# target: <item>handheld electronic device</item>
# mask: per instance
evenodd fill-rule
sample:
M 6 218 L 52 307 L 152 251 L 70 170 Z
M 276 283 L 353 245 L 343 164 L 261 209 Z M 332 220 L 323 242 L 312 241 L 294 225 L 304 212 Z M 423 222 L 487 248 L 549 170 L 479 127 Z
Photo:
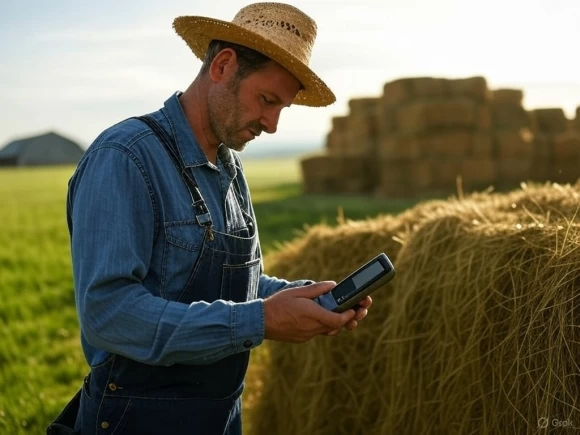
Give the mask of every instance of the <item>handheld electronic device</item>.
M 334 312 L 343 312 L 354 307 L 368 295 L 387 283 L 393 279 L 395 275 L 395 269 L 389 259 L 383 252 L 345 278 L 340 282 L 329 292 L 319 297 L 319 304 Z

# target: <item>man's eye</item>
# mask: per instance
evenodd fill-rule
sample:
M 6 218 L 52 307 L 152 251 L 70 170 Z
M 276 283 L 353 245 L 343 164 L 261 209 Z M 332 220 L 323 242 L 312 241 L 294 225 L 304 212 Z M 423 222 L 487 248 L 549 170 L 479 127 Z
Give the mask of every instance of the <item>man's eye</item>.
M 267 104 L 271 104 L 272 102 L 263 95 L 262 96 L 263 101 Z

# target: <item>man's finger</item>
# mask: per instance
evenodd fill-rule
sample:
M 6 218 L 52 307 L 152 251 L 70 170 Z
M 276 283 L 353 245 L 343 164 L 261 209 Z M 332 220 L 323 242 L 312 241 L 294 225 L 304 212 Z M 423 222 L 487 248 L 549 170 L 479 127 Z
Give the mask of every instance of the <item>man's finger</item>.
M 341 331 L 341 329 L 336 329 L 331 331 L 327 333 L 325 334 L 329 336 L 334 336 L 338 335 Z
M 359 306 L 363 308 L 368 308 L 370 307 L 372 303 L 372 299 L 370 296 L 366 296 L 366 298 L 359 302 L 358 305 Z
M 316 305 L 321 310 L 317 310 L 317 317 L 319 322 L 328 327 L 333 329 L 339 329 L 343 327 L 347 322 L 354 318 L 355 314 L 356 314 L 354 310 L 350 309 L 342 313 L 336 313 Z
M 355 320 L 359 321 L 366 317 L 367 313 L 368 315 L 368 310 L 365 308 L 360 308 L 356 310 L 356 313 L 354 319 Z
M 358 323 L 357 321 L 353 319 L 354 320 L 350 320 L 345 326 L 346 329 L 350 331 L 354 330 L 358 325 Z

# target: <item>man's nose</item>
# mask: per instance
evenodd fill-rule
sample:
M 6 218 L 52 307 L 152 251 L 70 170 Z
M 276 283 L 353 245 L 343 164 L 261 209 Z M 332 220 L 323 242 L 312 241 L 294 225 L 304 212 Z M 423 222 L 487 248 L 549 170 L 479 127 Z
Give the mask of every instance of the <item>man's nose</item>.
M 274 109 L 263 113 L 261 121 L 263 131 L 270 134 L 274 134 L 277 130 L 277 125 L 279 121 L 281 110 L 278 109 Z

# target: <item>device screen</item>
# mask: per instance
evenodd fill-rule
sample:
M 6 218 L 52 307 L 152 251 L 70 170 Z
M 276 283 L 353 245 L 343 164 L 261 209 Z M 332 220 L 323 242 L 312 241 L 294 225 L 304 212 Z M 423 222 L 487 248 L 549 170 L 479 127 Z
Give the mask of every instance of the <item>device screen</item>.
M 352 281 L 354 285 L 354 289 L 350 286 L 340 286 L 342 291 L 338 292 L 338 294 L 333 291 L 333 294 L 336 300 L 337 300 L 344 296 L 354 293 L 358 290 L 368 282 L 374 278 L 380 275 L 385 269 L 378 260 L 371 265 L 363 270 L 352 276 Z

